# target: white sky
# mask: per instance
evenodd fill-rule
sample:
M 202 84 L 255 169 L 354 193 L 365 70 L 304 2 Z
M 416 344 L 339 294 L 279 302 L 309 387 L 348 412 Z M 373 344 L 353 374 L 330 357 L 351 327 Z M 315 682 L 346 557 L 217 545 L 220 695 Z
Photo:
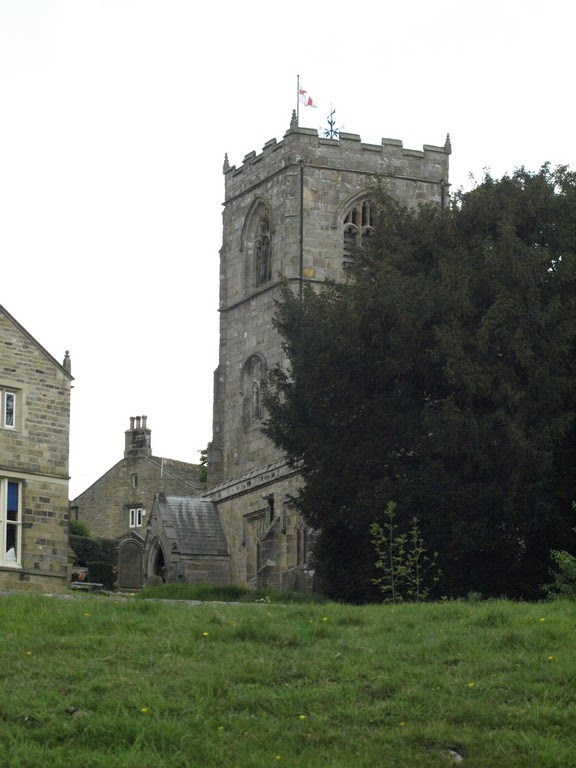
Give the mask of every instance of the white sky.
M 567 0 L 464 0 L 343 3 L 236 1 L 192 4 L 191 0 L 0 0 L 0 302 L 60 362 L 69 348 L 75 379 L 72 400 L 70 495 L 76 496 L 121 458 L 130 416 L 147 414 L 154 454 L 194 462 L 211 437 L 212 375 L 218 359 L 218 253 L 221 243 L 222 166 L 225 151 L 233 165 L 287 130 L 295 100 L 297 73 L 320 109 L 301 109 L 300 125 L 324 128 L 331 104 L 336 108 L 337 125 L 373 144 L 385 137 L 401 139 L 407 149 L 443 143 L 448 131 L 452 139 L 451 176 L 452 187 L 470 188 L 469 174 L 480 180 L 486 167 L 497 177 L 521 164 L 534 171 L 545 161 L 576 167 L 574 112 L 575 10 Z

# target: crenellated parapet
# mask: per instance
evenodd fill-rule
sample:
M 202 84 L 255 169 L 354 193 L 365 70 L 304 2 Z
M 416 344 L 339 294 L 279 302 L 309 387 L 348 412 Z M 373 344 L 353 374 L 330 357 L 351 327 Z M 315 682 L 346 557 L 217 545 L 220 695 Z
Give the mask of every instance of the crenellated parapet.
M 262 181 L 292 165 L 297 166 L 302 161 L 306 165 L 339 171 L 343 171 L 430 183 L 447 184 L 449 173 L 450 140 L 448 135 L 443 146 L 425 144 L 421 150 L 406 149 L 400 139 L 382 138 L 380 144 L 363 143 L 359 134 L 341 132 L 338 139 L 321 138 L 315 129 L 291 127 L 280 142 L 273 138 L 265 143 L 260 154 L 253 150 L 244 156 L 241 166 L 230 165 L 227 159 L 224 168 L 226 201 L 245 191 L 248 187 L 257 185 Z

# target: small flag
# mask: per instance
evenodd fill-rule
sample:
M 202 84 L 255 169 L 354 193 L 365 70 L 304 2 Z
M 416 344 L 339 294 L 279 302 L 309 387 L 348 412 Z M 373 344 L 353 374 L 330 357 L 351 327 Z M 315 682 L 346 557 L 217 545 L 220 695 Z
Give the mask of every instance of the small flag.
M 309 106 L 312 107 L 317 108 L 317 105 L 313 103 L 313 101 L 306 90 L 299 89 L 299 102 L 305 106 Z

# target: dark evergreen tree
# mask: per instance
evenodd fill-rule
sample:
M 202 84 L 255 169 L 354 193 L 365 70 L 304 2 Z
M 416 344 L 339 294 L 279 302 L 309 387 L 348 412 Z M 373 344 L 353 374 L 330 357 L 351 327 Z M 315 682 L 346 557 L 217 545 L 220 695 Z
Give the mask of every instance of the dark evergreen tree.
M 368 249 L 358 253 L 350 282 L 305 291 L 301 302 L 287 289 L 276 316 L 289 365 L 273 371 L 267 396 L 267 433 L 302 470 L 303 489 L 297 502 L 306 520 L 322 532 L 315 553 L 317 570 L 328 594 L 353 601 L 373 596 L 374 556 L 370 544 L 370 523 L 380 517 L 388 501 L 396 501 L 399 522 L 418 516 L 429 551 L 439 551 L 443 594 L 457 595 L 470 591 L 533 598 L 546 576 L 550 549 L 570 549 L 571 502 L 576 494 L 576 380 L 576 176 L 567 170 L 543 168 L 534 175 L 522 170 L 497 181 L 489 177 L 473 191 L 457 196 L 449 211 L 427 208 L 409 211 L 380 196 L 379 224 Z

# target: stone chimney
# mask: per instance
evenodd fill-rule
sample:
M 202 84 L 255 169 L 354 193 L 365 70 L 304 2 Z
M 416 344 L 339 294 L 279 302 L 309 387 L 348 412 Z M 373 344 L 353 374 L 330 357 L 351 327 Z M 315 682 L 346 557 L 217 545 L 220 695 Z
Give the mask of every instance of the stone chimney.
M 152 455 L 151 444 L 151 430 L 147 428 L 147 416 L 137 416 L 135 417 L 130 417 L 130 427 L 125 433 L 125 449 L 124 458 L 132 458 L 143 457 Z

